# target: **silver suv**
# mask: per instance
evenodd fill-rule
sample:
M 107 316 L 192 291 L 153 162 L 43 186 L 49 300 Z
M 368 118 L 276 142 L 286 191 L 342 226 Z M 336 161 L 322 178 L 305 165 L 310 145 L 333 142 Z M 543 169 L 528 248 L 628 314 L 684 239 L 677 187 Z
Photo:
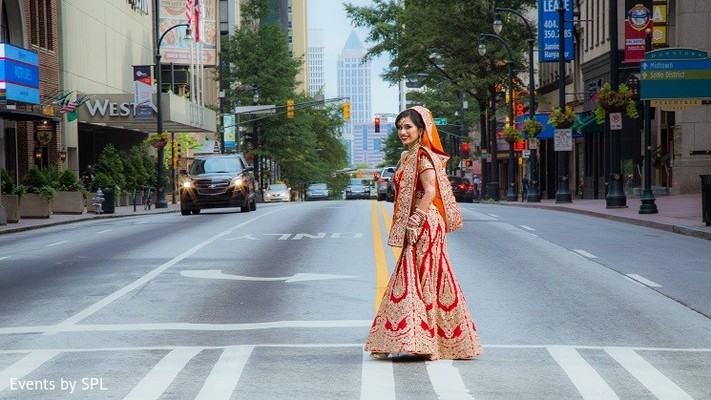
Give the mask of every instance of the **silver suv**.
M 377 186 L 377 200 L 380 201 L 386 200 L 392 202 L 394 195 L 394 189 L 390 182 L 395 171 L 394 165 L 389 167 L 385 167 L 380 173 L 376 184 Z

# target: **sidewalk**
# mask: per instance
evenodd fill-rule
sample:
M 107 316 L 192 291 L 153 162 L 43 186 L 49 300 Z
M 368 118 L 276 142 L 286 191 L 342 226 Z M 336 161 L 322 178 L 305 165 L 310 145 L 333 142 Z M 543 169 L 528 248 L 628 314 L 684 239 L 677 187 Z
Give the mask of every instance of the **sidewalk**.
M 711 240 L 711 226 L 706 226 L 702 219 L 701 193 L 667 196 L 660 196 L 655 198 L 658 214 L 639 214 L 641 202 L 639 198 L 626 198 L 626 208 L 606 208 L 606 199 L 573 199 L 572 203 L 562 203 L 558 204 L 552 199 L 543 199 L 540 203 L 512 202 L 500 201 L 499 204 L 509 206 L 517 206 L 541 208 L 582 214 L 615 220 L 627 223 L 645 226 L 704 239 Z
M 99 219 L 127 217 L 150 214 L 154 214 L 179 212 L 179 204 L 172 204 L 168 200 L 168 208 L 157 209 L 153 207 L 149 210 L 144 210 L 142 205 L 137 205 L 135 212 L 133 205 L 127 206 L 117 206 L 114 213 L 96 214 L 92 212 L 85 212 L 82 214 L 58 214 L 54 213 L 50 218 L 22 218 L 16 223 L 8 223 L 5 225 L 0 225 L 0 235 L 40 228 L 45 227 L 95 219 Z
M 627 208 L 607 208 L 605 199 L 592 200 L 582 199 L 574 199 L 572 203 L 565 203 L 557 204 L 553 199 L 543 199 L 540 203 L 516 202 L 499 201 L 499 205 L 510 206 L 531 207 L 578 213 L 598 217 L 664 230 L 704 239 L 711 240 L 711 226 L 706 226 L 702 220 L 701 193 L 669 196 L 659 196 L 654 200 L 658 210 L 658 214 L 638 214 L 641 202 L 639 198 L 626 198 Z M 53 214 L 49 219 L 33 219 L 23 218 L 17 223 L 9 223 L 5 225 L 0 225 L 0 235 L 48 226 L 57 225 L 92 219 L 126 217 L 149 214 L 179 212 L 179 204 L 172 204 L 169 200 L 168 208 L 144 210 L 142 206 L 137 206 L 135 212 L 133 206 L 120 206 L 115 208 L 115 214 L 104 214 L 84 213 L 79 215 Z

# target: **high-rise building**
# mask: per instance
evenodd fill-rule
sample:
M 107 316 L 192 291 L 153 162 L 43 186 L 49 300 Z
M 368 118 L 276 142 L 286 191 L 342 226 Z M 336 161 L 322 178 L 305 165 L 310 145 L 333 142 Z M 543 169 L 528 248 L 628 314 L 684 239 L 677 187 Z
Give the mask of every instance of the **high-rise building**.
M 380 132 L 375 133 L 374 119 L 375 115 L 372 111 L 371 80 L 371 63 L 363 60 L 367 51 L 359 39 L 355 31 L 352 31 L 347 40 L 338 59 L 337 68 L 337 89 L 338 97 L 348 97 L 351 107 L 351 120 L 344 125 L 343 139 L 349 154 L 351 166 L 361 163 L 366 163 L 373 168 L 383 160 L 382 144 L 389 131 L 388 125 L 381 125 Z
M 308 92 L 309 96 L 314 97 L 316 94 L 325 90 L 325 49 L 323 43 L 323 29 L 310 29 L 308 37 L 309 44 L 308 47 Z

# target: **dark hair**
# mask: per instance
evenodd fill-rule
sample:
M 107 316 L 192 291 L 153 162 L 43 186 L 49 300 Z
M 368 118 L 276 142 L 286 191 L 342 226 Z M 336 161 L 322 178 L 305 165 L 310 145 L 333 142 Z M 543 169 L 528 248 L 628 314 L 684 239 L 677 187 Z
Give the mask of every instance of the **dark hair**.
M 395 124 L 396 128 L 398 127 L 401 120 L 406 117 L 410 117 L 410 118 L 415 126 L 420 129 L 425 130 L 425 123 L 420 113 L 415 110 L 410 108 L 403 111 L 396 117 Z

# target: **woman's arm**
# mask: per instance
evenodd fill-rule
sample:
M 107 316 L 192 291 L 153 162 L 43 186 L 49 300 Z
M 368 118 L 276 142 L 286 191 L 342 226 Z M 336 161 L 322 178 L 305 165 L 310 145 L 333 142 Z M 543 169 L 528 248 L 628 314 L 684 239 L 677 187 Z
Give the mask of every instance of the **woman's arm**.
M 420 210 L 426 213 L 435 198 L 436 194 L 436 175 L 434 169 L 430 168 L 420 172 L 419 177 L 424 193 L 421 199 L 420 198 L 416 205 L 416 210 Z

